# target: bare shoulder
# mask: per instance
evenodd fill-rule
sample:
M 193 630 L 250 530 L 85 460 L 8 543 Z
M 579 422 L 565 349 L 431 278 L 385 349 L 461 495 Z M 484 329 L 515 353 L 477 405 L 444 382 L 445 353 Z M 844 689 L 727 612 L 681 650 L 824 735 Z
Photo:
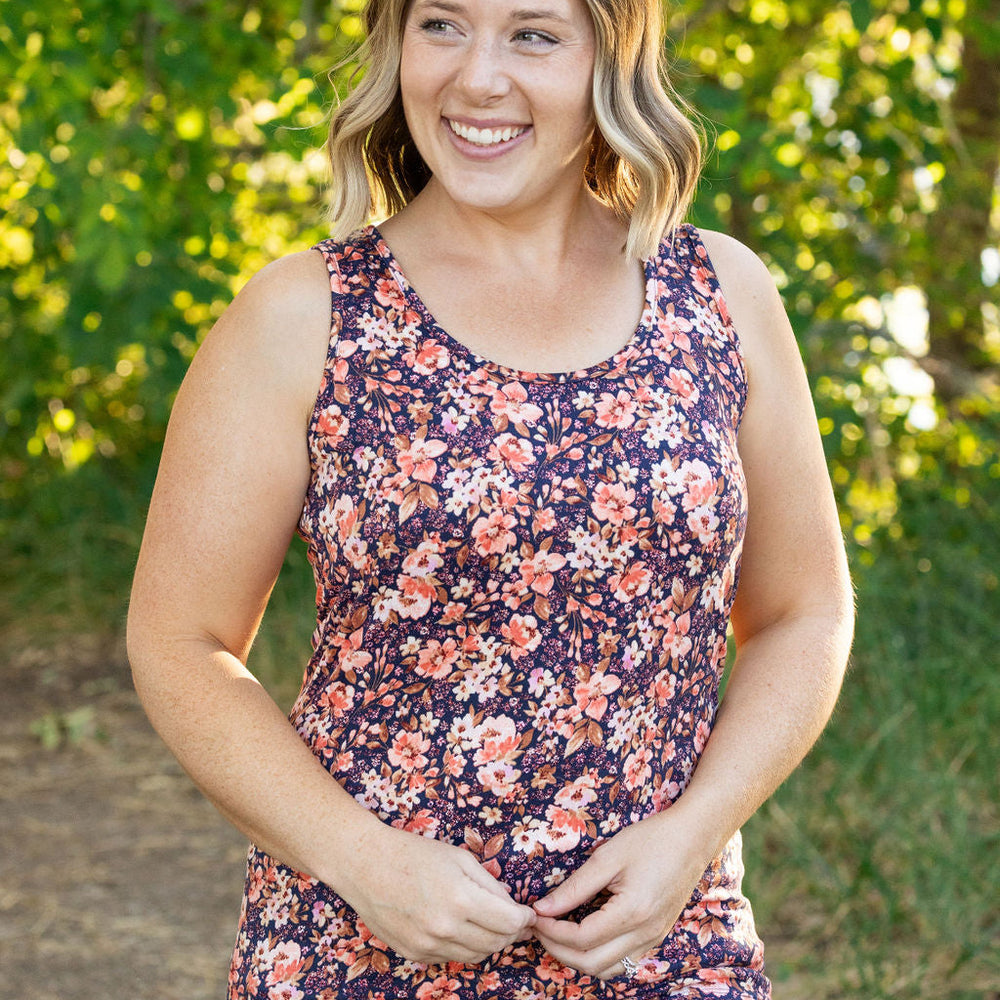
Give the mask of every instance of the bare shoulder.
M 711 230 L 698 230 L 710 257 L 720 288 L 742 346 L 750 370 L 759 373 L 763 367 L 781 357 L 798 359 L 793 333 L 774 281 L 764 262 L 749 248 L 731 236 Z
M 314 249 L 288 255 L 270 263 L 250 278 L 205 339 L 192 365 L 192 376 L 200 369 L 203 377 L 224 372 L 237 364 L 244 378 L 282 392 L 286 398 L 309 408 L 317 390 L 327 352 L 331 325 L 331 284 L 326 262 Z
M 270 263 L 250 278 L 217 325 L 218 337 L 239 338 L 246 347 L 293 361 L 302 350 L 316 349 L 318 340 L 324 345 L 329 335 L 331 311 L 331 285 L 325 261 L 318 252 L 310 250 L 288 255 Z
M 699 230 L 700 235 L 710 257 L 724 296 L 732 312 L 739 312 L 742 320 L 753 320 L 755 311 L 762 309 L 769 310 L 777 303 L 780 310 L 780 302 L 774 282 L 765 264 L 755 252 L 736 239 L 723 233 L 710 230 Z

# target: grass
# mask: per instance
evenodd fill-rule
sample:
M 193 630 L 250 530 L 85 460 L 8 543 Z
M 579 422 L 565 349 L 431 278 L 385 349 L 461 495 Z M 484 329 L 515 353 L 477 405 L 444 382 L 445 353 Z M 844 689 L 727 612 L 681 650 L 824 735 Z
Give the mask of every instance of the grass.
M 872 564 L 857 567 L 858 625 L 852 664 L 835 717 L 807 760 L 748 826 L 746 837 L 751 876 L 747 882 L 765 939 L 770 926 L 780 939 L 806 937 L 807 949 L 790 948 L 773 972 L 777 981 L 808 983 L 803 997 L 985 998 L 998 996 L 1000 929 L 995 890 L 1000 883 L 997 793 L 1000 688 L 996 644 L 1000 605 L 995 568 L 1000 562 L 1000 492 L 994 479 L 991 494 L 968 508 L 958 508 L 927 490 L 917 489 L 903 500 L 911 532 L 897 543 L 878 542 Z
M 859 616 L 853 661 L 835 717 L 811 755 L 745 829 L 748 888 L 765 942 L 777 997 L 787 1000 L 866 998 L 996 1000 L 1000 973 L 1000 923 L 995 898 L 1000 876 L 997 791 L 1000 688 L 996 647 L 1000 609 L 1000 481 L 983 475 L 970 503 L 960 507 L 929 485 L 911 484 L 901 495 L 902 538 L 877 537 L 870 547 L 853 552 Z M 125 501 L 90 492 L 101 487 L 82 479 L 73 490 L 45 498 L 43 524 L 28 521 L 28 512 L 6 520 L 3 632 L 43 643 L 71 633 L 120 633 L 141 520 Z M 250 664 L 283 706 L 291 703 L 308 656 L 314 592 L 302 545 L 296 543 L 286 560 Z M 103 510 L 105 517 L 81 517 L 81 508 Z

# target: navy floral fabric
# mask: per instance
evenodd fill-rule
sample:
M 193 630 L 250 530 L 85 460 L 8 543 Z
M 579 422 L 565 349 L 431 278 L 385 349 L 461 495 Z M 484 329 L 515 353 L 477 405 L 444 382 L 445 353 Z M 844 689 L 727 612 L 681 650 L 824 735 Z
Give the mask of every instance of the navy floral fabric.
M 747 497 L 736 440 L 747 389 L 739 346 L 704 245 L 694 227 L 684 226 L 645 265 L 647 302 L 631 342 L 602 364 L 568 373 L 519 372 L 479 357 L 440 328 L 408 283 L 378 230 L 370 226 L 343 243 L 320 243 L 332 283 L 332 330 L 324 378 L 309 430 L 312 476 L 300 522 L 317 582 L 315 648 L 290 719 L 335 779 L 387 824 L 466 847 L 523 902 L 532 903 L 576 869 L 601 841 L 680 797 L 712 730 L 747 513 Z M 670 936 L 640 961 L 638 977 L 602 982 L 562 966 L 534 940 L 514 944 L 480 965 L 425 966 L 396 955 L 331 888 L 251 848 L 229 998 L 417 998 L 423 1000 L 691 997 L 763 998 L 771 996 L 749 905 L 743 894 L 739 834 L 705 873 Z

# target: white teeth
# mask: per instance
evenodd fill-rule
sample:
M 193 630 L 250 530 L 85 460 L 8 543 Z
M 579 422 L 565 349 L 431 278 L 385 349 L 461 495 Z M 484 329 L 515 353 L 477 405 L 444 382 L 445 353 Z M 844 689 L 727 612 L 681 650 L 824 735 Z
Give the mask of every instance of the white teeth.
M 501 129 L 477 128 L 473 126 L 467 126 L 449 119 L 449 124 L 453 132 L 471 143 L 484 146 L 497 144 L 508 141 L 526 131 L 526 126 L 514 127 L 505 127 Z

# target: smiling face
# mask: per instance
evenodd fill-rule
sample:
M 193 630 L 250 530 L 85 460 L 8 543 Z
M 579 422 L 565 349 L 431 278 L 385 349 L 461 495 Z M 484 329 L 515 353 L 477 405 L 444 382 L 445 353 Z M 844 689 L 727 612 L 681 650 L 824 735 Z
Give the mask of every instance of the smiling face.
M 400 88 L 405 118 L 415 145 L 434 176 L 430 184 L 461 205 L 497 214 L 535 208 L 561 190 L 575 197 L 584 184 L 584 172 L 594 125 L 591 92 L 595 47 L 593 24 L 583 0 L 413 0 L 405 23 L 400 66 Z

